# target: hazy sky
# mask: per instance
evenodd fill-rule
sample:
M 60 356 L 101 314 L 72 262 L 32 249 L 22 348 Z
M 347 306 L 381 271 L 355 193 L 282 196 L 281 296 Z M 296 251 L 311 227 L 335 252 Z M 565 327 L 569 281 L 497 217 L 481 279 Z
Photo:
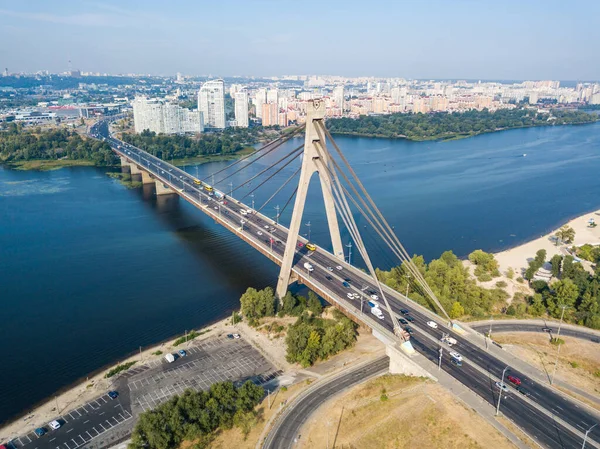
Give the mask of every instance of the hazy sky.
M 201 0 L 65 1 L 30 0 L 12 1 L 0 0 L 0 67 L 16 72 L 46 69 L 53 72 L 68 70 L 68 61 L 81 70 L 120 73 L 244 75 L 323 74 L 389 76 L 416 78 L 600 80 L 600 0 L 424 0 L 420 1 L 286 0 Z

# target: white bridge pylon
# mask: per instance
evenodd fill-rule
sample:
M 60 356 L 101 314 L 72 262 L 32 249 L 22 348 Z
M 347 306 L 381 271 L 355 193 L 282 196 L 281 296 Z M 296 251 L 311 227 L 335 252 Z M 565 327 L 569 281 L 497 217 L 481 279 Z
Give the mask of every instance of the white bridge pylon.
M 276 291 L 278 298 L 284 298 L 290 282 L 293 261 L 310 181 L 314 173 L 318 174 L 323 196 L 326 214 L 334 255 L 340 259 L 344 259 L 343 249 L 332 190 L 332 182 L 328 169 L 330 156 L 326 148 L 326 142 L 322 141 L 317 130 L 317 124 L 324 121 L 325 105 L 321 100 L 314 100 L 308 103 L 302 166 L 300 173 L 298 186 L 286 244 Z M 317 145 L 326 150 L 320 153 L 317 149 Z

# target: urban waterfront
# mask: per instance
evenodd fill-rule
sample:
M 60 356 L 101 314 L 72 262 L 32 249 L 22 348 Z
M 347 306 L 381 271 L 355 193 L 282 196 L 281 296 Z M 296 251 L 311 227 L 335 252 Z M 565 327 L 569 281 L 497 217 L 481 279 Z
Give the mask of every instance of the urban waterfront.
M 5 336 L 0 347 L 5 355 L 0 402 L 0 422 L 7 419 L 103 365 L 116 362 L 126 354 L 228 315 L 247 286 L 260 287 L 275 283 L 277 268 L 187 203 L 153 196 L 147 189 L 128 190 L 104 175 L 104 169 L 73 168 L 50 172 L 0 171 L 0 213 L 2 217 L 0 279 L 3 290 L 0 298 Z M 340 137 L 336 139 L 372 196 L 410 253 L 423 254 L 429 259 L 450 248 L 462 257 L 478 247 L 495 252 L 536 237 L 572 217 L 600 207 L 600 141 L 598 124 L 586 126 L 521 129 L 452 142 L 415 142 Z M 319 208 L 316 182 L 303 223 L 311 222 L 312 239 L 327 247 L 327 234 Z M 386 268 L 396 262 L 378 246 L 365 228 L 367 244 L 372 244 L 374 264 Z M 197 167 L 201 178 L 226 163 L 215 163 Z M 257 192 L 255 200 L 257 207 L 273 192 Z M 263 212 L 274 217 L 276 211 L 271 204 Z M 290 205 L 280 219 L 285 223 L 289 219 Z M 295 168 L 279 174 L 285 180 Z M 289 192 L 276 199 L 283 205 Z M 259 171 L 258 163 L 248 169 Z M 233 195 L 243 196 L 248 190 Z

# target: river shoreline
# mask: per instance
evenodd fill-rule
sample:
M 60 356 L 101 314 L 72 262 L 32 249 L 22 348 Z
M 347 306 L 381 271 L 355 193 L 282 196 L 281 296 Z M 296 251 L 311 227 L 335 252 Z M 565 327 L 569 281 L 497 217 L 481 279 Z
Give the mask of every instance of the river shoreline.
M 540 124 L 496 129 L 492 131 L 484 131 L 466 134 L 460 134 L 454 133 L 445 137 L 443 136 L 435 136 L 419 138 L 411 138 L 405 135 L 387 136 L 380 134 L 369 134 L 357 132 L 350 132 L 330 131 L 333 136 L 341 136 L 358 137 L 376 139 L 405 140 L 409 142 L 441 142 L 459 140 L 474 137 L 481 135 L 499 133 L 499 132 L 523 129 L 536 128 L 542 128 L 550 126 L 583 126 L 598 123 L 599 120 L 591 122 L 574 123 L 554 125 L 556 124 Z
M 184 347 L 183 345 L 173 346 L 174 341 L 184 336 L 180 334 L 172 336 L 141 351 L 133 350 L 119 360 L 97 369 L 55 392 L 51 397 L 46 398 L 34 405 L 27 412 L 20 412 L 17 416 L 0 423 L 0 442 L 9 441 L 19 435 L 33 430 L 38 427 L 47 425 L 47 423 L 68 411 L 76 408 L 111 389 L 112 382 L 118 375 L 108 379 L 104 377 L 108 370 L 122 364 L 134 361 L 137 363 L 133 367 L 154 360 L 163 358 L 168 352 L 174 352 Z M 189 342 L 198 341 L 211 337 L 223 331 L 230 322 L 232 318 L 226 318 L 218 319 L 196 331 L 201 334 Z M 155 354 L 158 350 L 162 354 Z

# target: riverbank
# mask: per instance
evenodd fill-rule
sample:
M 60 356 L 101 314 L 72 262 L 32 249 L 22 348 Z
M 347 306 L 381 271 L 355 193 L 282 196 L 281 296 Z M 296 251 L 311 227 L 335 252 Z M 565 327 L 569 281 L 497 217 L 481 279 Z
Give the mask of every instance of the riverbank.
M 186 344 L 174 345 L 177 339 L 185 336 L 178 335 L 144 350 L 137 351 L 114 364 L 109 365 L 91 373 L 85 379 L 81 379 L 59 391 L 53 396 L 12 421 L 0 427 L 0 441 L 9 441 L 17 436 L 30 432 L 38 427 L 45 426 L 51 421 L 73 409 L 77 408 L 110 390 L 118 375 L 109 378 L 105 377 L 109 370 L 117 366 L 134 363 L 132 367 L 138 366 L 162 358 L 166 354 L 184 348 Z M 199 335 L 188 342 L 199 341 L 224 333 L 231 330 L 229 324 L 231 318 L 225 318 L 196 331 Z
M 16 170 L 35 170 L 42 171 L 57 170 L 65 167 L 82 166 L 97 166 L 93 161 L 85 160 L 63 159 L 37 159 L 35 160 L 30 160 L 11 162 L 4 162 L 3 165 Z
M 538 238 L 523 244 L 501 252 L 496 253 L 495 257 L 499 264 L 500 271 L 505 274 L 511 267 L 515 273 L 515 277 L 522 276 L 527 268 L 529 261 L 535 258 L 536 252 L 541 249 L 546 250 L 547 254 L 546 259 L 549 260 L 555 254 L 566 255 L 566 249 L 574 246 L 579 246 L 587 243 L 594 245 L 600 244 L 600 226 L 592 227 L 588 227 L 588 220 L 592 218 L 600 222 L 600 210 L 596 210 L 579 216 L 565 223 L 568 226 L 574 229 L 575 233 L 574 242 L 567 245 L 555 245 L 555 241 L 553 237 L 560 227 Z
M 477 132 L 461 133 L 448 133 L 432 136 L 412 137 L 402 134 L 392 135 L 388 135 L 373 133 L 330 131 L 332 135 L 369 138 L 378 139 L 391 139 L 395 140 L 400 139 L 412 142 L 423 142 L 438 141 L 443 142 L 464 139 L 481 135 L 490 134 L 504 131 L 552 126 L 577 126 L 597 123 L 600 119 L 590 122 L 573 123 L 556 125 L 552 123 L 499 128 L 492 130 L 486 130 Z

